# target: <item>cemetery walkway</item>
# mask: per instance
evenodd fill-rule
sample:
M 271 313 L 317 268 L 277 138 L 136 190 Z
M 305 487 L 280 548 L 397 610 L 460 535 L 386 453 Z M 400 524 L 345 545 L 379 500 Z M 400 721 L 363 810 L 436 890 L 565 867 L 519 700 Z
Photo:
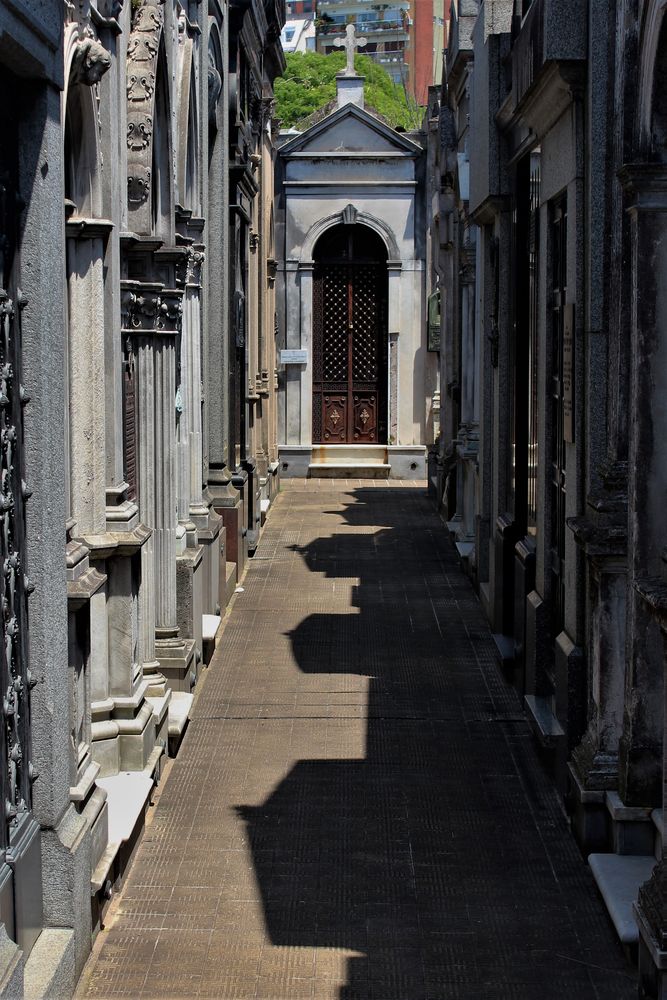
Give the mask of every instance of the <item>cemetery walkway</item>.
M 80 997 L 251 998 L 269 1000 L 506 1000 L 625 1000 L 636 995 L 635 976 L 622 955 L 587 867 L 580 857 L 555 792 L 542 771 L 517 699 L 499 673 L 486 620 L 423 486 L 369 482 L 289 482 L 275 504 L 194 708 L 192 720 L 125 884 L 93 951 L 79 988 Z

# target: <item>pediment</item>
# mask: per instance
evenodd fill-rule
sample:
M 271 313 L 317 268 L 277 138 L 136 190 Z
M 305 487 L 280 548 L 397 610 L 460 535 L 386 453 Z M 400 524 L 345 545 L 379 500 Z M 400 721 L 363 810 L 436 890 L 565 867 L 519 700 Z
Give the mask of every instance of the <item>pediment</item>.
M 280 154 L 285 157 L 298 156 L 379 154 L 401 156 L 417 156 L 421 151 L 421 146 L 397 132 L 368 112 L 350 103 L 338 109 L 293 139 L 280 149 Z

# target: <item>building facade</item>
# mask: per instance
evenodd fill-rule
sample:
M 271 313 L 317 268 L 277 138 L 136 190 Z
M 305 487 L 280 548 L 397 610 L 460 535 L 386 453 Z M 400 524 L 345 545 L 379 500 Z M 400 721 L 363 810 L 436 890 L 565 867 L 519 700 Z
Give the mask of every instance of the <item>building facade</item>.
M 399 134 L 363 107 L 363 79 L 350 70 L 337 76 L 338 106 L 332 113 L 281 145 L 276 177 L 280 208 L 279 217 L 279 448 L 282 476 L 372 475 L 419 479 L 425 477 L 426 444 L 432 441 L 432 398 L 436 374 L 436 356 L 426 351 L 424 280 L 423 203 L 424 165 L 420 134 Z
M 4 808 L 0 886 L 1 951 L 0 996 L 70 996 L 115 888 L 122 879 L 165 757 L 178 751 L 196 685 L 214 647 L 224 607 L 258 538 L 278 482 L 276 423 L 272 83 L 284 64 L 279 39 L 285 13 L 281 2 L 179 2 L 175 0 L 83 0 L 73 3 L 9 1 L 0 9 L 0 70 L 3 86 L 1 247 L 3 510 L 3 733 L 0 755 Z
M 667 32 L 664 3 L 659 0 L 523 0 L 462 0 L 454 5 L 439 114 L 440 246 L 442 432 L 431 483 L 496 634 L 499 657 L 512 677 L 570 810 L 574 830 L 625 943 L 638 942 L 640 995 L 665 997 L 667 880 L 663 849 L 665 624 L 664 539 L 660 515 L 667 467 L 662 356 L 665 190 L 664 72 Z
M 367 39 L 362 54 L 367 55 L 387 71 L 395 82 L 409 89 L 409 57 L 410 33 L 409 4 L 370 4 L 365 0 L 318 0 L 316 45 L 317 51 L 326 54 L 337 51 L 333 40 L 343 33 L 347 24 L 354 24 L 358 37 Z

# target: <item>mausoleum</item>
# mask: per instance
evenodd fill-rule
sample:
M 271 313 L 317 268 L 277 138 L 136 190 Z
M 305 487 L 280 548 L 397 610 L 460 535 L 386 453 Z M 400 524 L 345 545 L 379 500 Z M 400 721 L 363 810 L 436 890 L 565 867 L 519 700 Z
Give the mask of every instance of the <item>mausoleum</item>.
M 398 478 L 425 478 L 426 448 L 433 438 L 432 398 L 437 386 L 436 355 L 427 353 L 422 190 L 423 150 L 419 134 L 401 134 L 364 107 L 363 78 L 355 73 L 352 62 L 353 36 L 348 38 L 348 69 L 337 77 L 337 107 L 321 120 L 291 137 L 280 147 L 276 169 L 278 270 L 279 453 L 282 475 L 289 477 L 357 475 Z

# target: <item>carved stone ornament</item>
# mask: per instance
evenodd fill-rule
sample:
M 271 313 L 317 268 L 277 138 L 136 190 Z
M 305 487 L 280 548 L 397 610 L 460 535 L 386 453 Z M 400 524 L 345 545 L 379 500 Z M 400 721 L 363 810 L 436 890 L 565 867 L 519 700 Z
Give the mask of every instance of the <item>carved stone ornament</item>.
M 153 124 L 150 115 L 143 113 L 138 114 L 134 114 L 128 119 L 127 128 L 127 142 L 128 148 L 135 151 L 139 151 L 148 147 L 151 141 Z
M 342 221 L 344 225 L 355 225 L 358 217 L 358 211 L 352 204 L 348 204 L 343 210 L 341 214 Z
M 151 188 L 152 147 L 154 131 L 155 95 L 160 38 L 163 27 L 163 12 L 161 0 L 139 0 L 138 4 L 132 3 L 132 28 L 128 41 L 126 71 L 128 172 L 128 206 L 132 227 L 136 232 L 150 233 L 152 227 L 150 202 Z
M 151 180 L 151 174 L 150 169 L 138 165 L 136 174 L 128 174 L 128 202 L 130 206 L 142 205 L 149 199 Z
M 153 286 L 144 286 L 137 284 L 133 288 L 123 288 L 121 300 L 121 322 L 125 333 L 146 334 L 174 334 L 179 333 L 182 313 L 182 292 L 177 289 L 169 289 Z
M 81 83 L 91 86 L 98 82 L 111 66 L 111 58 L 109 53 L 99 41 L 93 37 L 84 37 L 76 44 L 72 62 L 70 79 L 72 83 Z
M 186 284 L 192 286 L 200 286 L 202 278 L 202 269 L 205 257 L 203 250 L 198 247 L 194 247 L 189 249 L 186 266 Z
M 211 124 L 215 122 L 218 103 L 222 92 L 222 77 L 215 64 L 214 55 L 209 49 L 208 76 L 208 117 Z

